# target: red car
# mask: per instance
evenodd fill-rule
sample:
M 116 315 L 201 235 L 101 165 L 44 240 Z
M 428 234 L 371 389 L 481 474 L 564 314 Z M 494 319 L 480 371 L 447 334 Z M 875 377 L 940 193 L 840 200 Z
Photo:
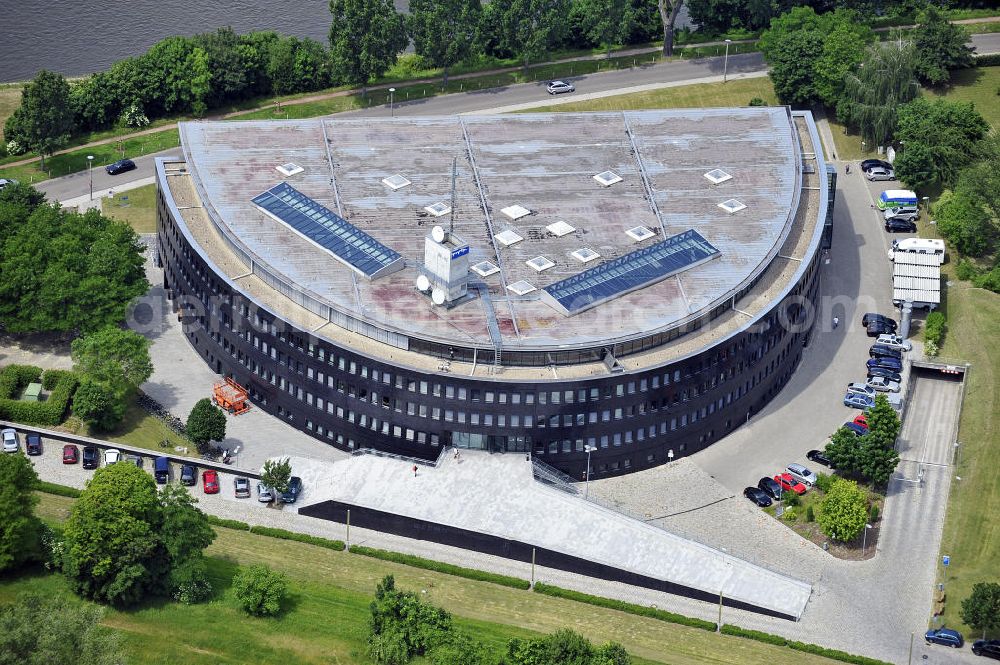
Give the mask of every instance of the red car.
M 858 414 L 853 420 L 854 423 L 858 425 L 867 429 L 868 426 L 865 414 Z
M 76 464 L 79 460 L 79 448 L 75 445 L 69 444 L 63 446 L 62 460 L 64 464 Z
M 220 489 L 218 474 L 215 470 L 207 470 L 203 472 L 202 480 L 203 478 L 203 490 L 205 494 L 214 494 L 219 493 Z
M 792 491 L 800 496 L 808 490 L 805 485 L 797 481 L 788 473 L 785 473 L 774 476 L 774 480 L 780 485 L 783 491 Z

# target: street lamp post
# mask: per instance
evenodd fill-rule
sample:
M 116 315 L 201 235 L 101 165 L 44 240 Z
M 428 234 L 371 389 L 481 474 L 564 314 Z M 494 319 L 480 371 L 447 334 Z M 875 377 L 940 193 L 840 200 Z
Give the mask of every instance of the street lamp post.
M 591 457 L 591 453 L 597 449 L 595 446 L 589 444 L 585 446 L 585 450 L 587 454 L 587 462 L 585 486 L 585 498 L 587 498 L 589 490 L 590 463 Z
M 725 42 L 726 46 L 724 62 L 724 83 L 728 82 L 727 81 L 728 59 L 729 47 L 731 43 L 732 39 L 726 39 Z
M 866 549 L 866 545 L 867 531 L 873 528 L 874 527 L 870 524 L 866 524 L 864 529 L 863 542 L 863 556 L 864 556 Z
M 93 201 L 93 187 L 92 168 L 92 164 L 94 157 L 93 155 L 87 155 L 88 165 L 88 169 L 90 184 L 90 200 Z
M 391 117 L 394 117 L 394 105 L 393 107 L 395 88 L 390 86 L 389 90 L 390 96 L 390 109 Z

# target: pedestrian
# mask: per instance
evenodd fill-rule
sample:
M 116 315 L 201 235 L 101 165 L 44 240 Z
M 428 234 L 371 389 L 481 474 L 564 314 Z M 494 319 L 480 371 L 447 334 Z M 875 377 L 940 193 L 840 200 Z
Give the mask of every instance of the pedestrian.
M 846 174 L 850 174 L 851 170 L 851 166 L 849 162 L 845 167 L 845 172 Z
M 833 328 L 835 329 L 838 327 L 839 323 L 839 318 L 835 316 L 833 319 Z
M 418 469 L 417 465 L 413 465 L 413 468 L 412 466 L 414 477 L 418 476 L 417 475 L 417 471 Z

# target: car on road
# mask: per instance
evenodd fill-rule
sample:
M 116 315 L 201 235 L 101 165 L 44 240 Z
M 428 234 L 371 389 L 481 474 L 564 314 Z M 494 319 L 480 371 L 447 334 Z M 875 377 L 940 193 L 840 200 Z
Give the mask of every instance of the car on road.
M 870 358 L 866 363 L 867 370 L 876 369 L 883 369 L 898 373 L 902 371 L 902 358 L 886 357 L 880 357 L 876 358 Z
M 895 333 L 897 326 L 897 322 L 890 318 L 876 313 L 865 313 L 862 318 L 862 326 L 867 327 L 869 336 L 878 336 L 872 334 L 872 324 L 880 324 L 879 327 L 883 327 L 889 329 L 883 332 Z M 881 332 L 878 334 L 884 334 Z
M 871 358 L 882 357 L 892 357 L 902 359 L 902 351 L 899 349 L 875 343 L 870 347 L 869 354 Z
M 854 433 L 857 436 L 864 436 L 868 433 L 868 429 L 854 422 L 848 422 L 844 423 L 843 427 Z
M 994 659 L 1000 660 L 1000 640 L 996 639 L 990 640 L 978 640 L 973 643 L 972 648 L 972 652 L 978 656 L 983 656 Z
M 796 480 L 808 486 L 814 486 L 817 481 L 817 475 L 805 466 L 797 463 L 791 463 L 786 468 L 786 472 L 792 476 Z
M 274 499 L 274 494 L 273 490 L 262 483 L 257 484 L 258 501 L 264 503 L 271 503 Z
M 864 410 L 866 409 L 873 408 L 875 404 L 874 398 L 868 396 L 848 393 L 850 394 L 845 395 L 843 402 L 845 406 Z
M 847 394 L 858 394 L 874 398 L 876 391 L 865 383 L 853 382 L 847 385 Z
M 895 180 L 895 175 L 893 169 L 882 166 L 874 166 L 864 171 L 865 177 L 870 181 L 882 181 Z
M 875 377 L 883 377 L 891 381 L 899 383 L 901 382 L 901 376 L 898 372 L 888 369 L 880 367 L 869 368 L 867 373 L 868 379 Z
M 884 377 L 874 376 L 869 378 L 867 384 L 879 392 L 891 392 L 895 393 L 900 391 L 900 382 L 892 381 Z
M 762 477 L 758 483 L 758 488 L 766 493 L 770 497 L 775 500 L 780 500 L 782 493 L 781 487 L 774 479 L 767 477 Z
M 214 470 L 209 469 L 204 471 L 202 475 L 203 487 L 203 492 L 206 494 L 215 494 L 219 493 L 220 489 L 218 473 Z
M 899 349 L 903 351 L 908 351 L 912 350 L 912 343 L 908 340 L 904 339 L 900 336 L 891 334 L 886 334 L 884 335 L 880 335 L 876 340 L 876 344 L 880 344 L 886 346 Z
M 293 476 L 289 479 L 289 484 L 287 490 L 281 494 L 281 498 L 282 502 L 290 504 L 295 503 L 303 488 L 302 478 Z
M 15 453 L 19 452 L 20 448 L 19 436 L 16 430 L 9 428 L 0 431 L 0 438 L 2 441 L 3 451 L 6 453 Z
M 99 465 L 99 453 L 96 446 L 84 446 L 82 453 L 82 467 L 85 469 L 96 469 Z
M 774 476 L 773 480 L 780 486 L 783 491 L 791 491 L 799 495 L 806 493 L 807 489 L 806 485 L 794 478 L 791 474 L 786 472 Z
M 892 164 L 883 160 L 875 159 L 867 159 L 860 162 L 860 167 L 863 173 L 864 172 L 874 168 L 892 169 Z
M 133 464 L 138 468 L 143 468 L 143 458 L 138 455 L 130 454 L 125 457 L 125 460 L 130 463 Z
M 121 159 L 105 167 L 106 172 L 110 175 L 116 175 L 136 169 L 136 165 L 131 159 Z
M 72 444 L 63 445 L 62 454 L 62 460 L 63 464 L 76 464 L 79 460 L 79 450 L 77 446 Z
M 824 451 L 814 449 L 807 452 L 806 457 L 811 461 L 821 464 L 830 468 L 835 468 L 831 459 L 826 455 Z
M 118 462 L 121 460 L 121 451 L 117 449 L 111 448 L 104 451 L 104 462 L 105 466 L 109 466 Z
M 897 232 L 912 233 L 916 233 L 917 229 L 916 223 L 914 221 L 900 217 L 893 217 L 885 220 L 884 227 L 886 231 L 892 233 Z
M 166 484 L 169 479 L 170 466 L 169 459 L 165 456 L 159 456 L 154 461 L 154 477 L 157 484 Z
M 180 473 L 180 481 L 182 485 L 193 486 L 197 483 L 197 472 L 193 465 L 182 465 Z
M 560 80 L 551 81 L 547 86 L 547 92 L 552 95 L 564 93 L 574 92 L 575 88 L 572 83 Z
M 251 487 L 249 479 L 245 477 L 235 477 L 233 481 L 234 487 L 234 494 L 236 498 L 249 498 L 251 495 Z
M 958 648 L 962 647 L 964 643 L 964 638 L 959 632 L 952 629 L 944 628 L 928 630 L 925 634 L 925 642 L 929 644 L 936 644 Z
M 743 490 L 743 495 L 760 507 L 766 507 L 772 505 L 772 500 L 767 493 L 757 487 L 748 487 Z
M 27 455 L 32 456 L 36 456 L 41 455 L 43 451 L 42 446 L 42 439 L 40 434 L 34 432 L 30 432 L 25 435 L 26 451 Z

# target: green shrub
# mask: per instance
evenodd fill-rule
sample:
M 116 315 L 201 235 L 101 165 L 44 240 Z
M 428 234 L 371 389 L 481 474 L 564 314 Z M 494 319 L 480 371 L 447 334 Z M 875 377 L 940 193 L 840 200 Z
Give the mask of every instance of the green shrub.
M 806 522 L 815 522 L 815 515 L 814 508 L 812 505 L 808 505 L 806 512 Z
M 345 542 L 338 540 L 332 540 L 289 531 L 283 529 L 259 526 L 251 526 L 248 531 L 256 534 L 281 539 L 306 543 L 342 552 L 345 548 Z
M 244 568 L 240 568 L 234 577 L 232 583 L 234 595 L 242 609 L 249 614 L 255 616 L 276 616 L 281 610 L 281 604 L 288 592 L 288 582 L 286 577 L 280 573 L 272 570 L 266 565 L 260 564 Z
M 993 54 L 975 55 L 975 62 L 977 67 L 996 66 L 1000 66 L 1000 53 L 991 53 Z
M 355 545 L 350 548 L 351 553 L 438 572 L 474 580 L 489 582 L 508 587 L 526 590 L 530 588 L 530 582 L 519 578 L 458 566 L 401 553 Z
M 815 487 L 824 493 L 828 492 L 830 488 L 837 478 L 830 474 L 822 473 L 818 473 Z
M 879 514 L 879 509 L 878 505 L 873 503 L 871 506 L 869 522 L 874 523 L 878 520 Z
M 924 335 L 927 342 L 931 342 L 940 348 L 942 338 L 946 329 L 946 320 L 944 314 L 939 311 L 934 311 L 926 316 Z
M 766 106 L 766 101 L 759 97 L 754 97 L 749 101 L 748 106 L 753 107 L 761 107 Z
M 19 365 L 9 365 L 0 372 L 0 418 L 29 425 L 42 426 L 54 426 L 63 422 L 70 401 L 79 381 L 76 374 L 68 371 L 50 370 L 43 377 L 41 368 Z M 43 387 L 52 391 L 47 400 L 40 402 L 27 402 L 17 399 L 28 383 L 37 381 L 42 378 Z
M 720 632 L 723 634 L 741 637 L 779 646 L 786 646 L 787 640 L 783 637 L 759 631 L 741 628 L 730 624 L 723 624 Z
M 81 494 L 81 490 L 71 487 L 45 481 L 39 481 L 35 489 L 42 492 L 50 494 L 73 498 L 79 498 Z
M 534 587 L 534 592 L 616 610 L 631 614 L 655 619 L 667 622 L 701 629 L 712 632 L 718 628 L 716 623 L 686 616 L 651 607 L 629 603 L 623 601 L 596 596 L 538 582 Z
M 795 509 L 789 506 L 782 514 L 782 519 L 789 522 L 795 522 L 798 516 Z
M 974 263 L 966 259 L 961 259 L 957 264 L 955 273 L 958 278 L 963 281 L 971 281 L 981 273 Z
M 788 640 L 780 636 L 758 631 L 741 628 L 730 624 L 724 624 L 721 628 L 721 633 L 762 642 L 778 646 L 784 646 L 794 650 L 822 656 L 830 659 L 857 665 L 890 665 L 892 664 L 877 659 L 851 654 L 841 651 L 827 648 L 812 644 Z
M 222 518 L 209 514 L 205 514 L 210 525 L 226 528 L 245 531 L 250 531 L 250 525 L 244 522 L 236 520 Z
M 20 395 L 21 391 L 30 383 L 38 380 L 42 372 L 41 368 L 23 365 L 7 365 L 0 373 L 0 399 L 17 399 Z
M 781 499 L 785 506 L 790 508 L 796 506 L 800 505 L 800 496 L 793 491 L 787 490 L 782 493 Z

